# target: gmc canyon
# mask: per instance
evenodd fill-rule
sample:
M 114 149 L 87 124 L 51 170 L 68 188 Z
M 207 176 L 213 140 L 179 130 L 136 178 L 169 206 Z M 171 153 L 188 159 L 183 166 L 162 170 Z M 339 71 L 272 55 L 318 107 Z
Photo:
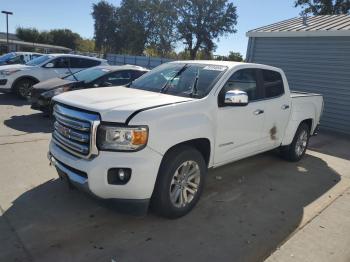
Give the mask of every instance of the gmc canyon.
M 54 109 L 55 123 L 48 156 L 62 178 L 66 178 L 69 183 L 86 190 L 99 198 L 112 200 L 145 212 L 149 206 L 159 215 L 171 218 L 176 218 L 187 214 L 197 203 L 203 190 L 208 168 L 213 168 L 266 151 L 279 148 L 285 159 L 296 162 L 302 158 L 308 145 L 309 137 L 315 133 L 323 108 L 323 99 L 321 95 L 301 92 L 291 92 L 284 72 L 280 69 L 265 65 L 218 61 L 177 61 L 161 65 L 125 86 L 74 91 L 56 96 Z

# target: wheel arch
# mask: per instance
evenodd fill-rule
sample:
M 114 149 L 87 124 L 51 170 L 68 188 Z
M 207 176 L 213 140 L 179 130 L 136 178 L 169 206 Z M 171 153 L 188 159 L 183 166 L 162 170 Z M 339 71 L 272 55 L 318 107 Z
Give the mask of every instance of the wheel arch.
M 12 83 L 11 90 L 14 90 L 14 88 L 18 82 L 24 79 L 29 79 L 37 83 L 40 82 L 38 79 L 32 76 L 28 75 L 23 75 L 25 76 L 21 76 L 18 78 Z
M 295 121 L 293 121 L 293 125 L 292 127 L 287 129 L 289 131 L 285 137 L 284 138 L 281 144 L 282 146 L 289 145 L 291 144 L 296 133 L 296 132 L 301 124 L 305 123 L 308 125 L 309 129 L 310 135 L 312 135 L 313 127 L 314 118 L 307 118 L 302 120 L 299 123 Z
M 187 140 L 174 145 L 167 150 L 164 155 L 163 158 L 164 159 L 167 154 L 171 151 L 180 146 L 189 146 L 194 148 L 199 151 L 202 155 L 204 159 L 207 166 L 209 166 L 210 162 L 211 154 L 211 143 L 209 139 L 207 138 L 197 138 L 195 139 Z

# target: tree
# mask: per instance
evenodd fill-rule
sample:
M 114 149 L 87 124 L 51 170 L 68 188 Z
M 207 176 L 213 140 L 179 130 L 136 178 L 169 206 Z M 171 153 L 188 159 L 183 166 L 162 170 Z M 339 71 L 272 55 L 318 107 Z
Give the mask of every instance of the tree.
M 55 29 L 48 31 L 40 31 L 35 28 L 26 28 L 18 27 L 16 30 L 16 34 L 18 38 L 24 41 L 41 43 L 55 45 L 63 46 L 68 48 L 75 49 L 77 48 L 78 42 L 81 38 L 79 34 L 75 33 L 68 29 Z
M 118 31 L 123 42 L 123 52 L 129 54 L 137 55 L 141 55 L 144 51 L 147 40 L 150 24 L 149 14 L 146 10 L 147 1 L 139 0 L 122 0 L 120 7 L 117 10 L 117 19 Z
M 98 3 L 93 5 L 93 10 L 92 15 L 94 19 L 95 39 L 96 49 L 103 52 L 118 51 L 121 49 L 118 45 L 118 40 L 116 34 L 117 21 L 116 18 L 116 8 L 111 4 L 105 1 L 101 1 Z
M 302 14 L 324 15 L 343 14 L 349 14 L 350 12 L 350 1 L 348 0 L 296 0 L 295 3 L 295 7 L 301 6 L 303 9 Z
M 155 49 L 158 56 L 169 56 L 174 55 L 174 46 L 177 40 L 176 29 L 176 25 L 177 15 L 176 11 L 173 7 L 173 1 L 169 0 L 146 0 L 145 2 L 146 12 L 148 12 L 147 18 L 149 21 L 147 33 L 147 47 Z
M 214 40 L 228 33 L 232 33 L 237 32 L 235 28 L 237 21 L 236 7 L 231 3 L 226 0 L 177 0 L 176 6 L 178 18 L 177 29 L 181 39 L 187 47 L 187 49 L 190 53 L 190 58 L 194 60 L 199 49 L 203 49 L 208 56 L 215 48 Z
M 236 52 L 230 51 L 228 56 L 217 56 L 216 55 L 215 60 L 226 61 L 231 61 L 242 62 L 243 60 L 243 56 L 238 52 Z
M 94 52 L 95 50 L 95 41 L 92 39 L 79 39 L 77 45 L 77 50 L 83 52 Z
M 45 43 L 40 40 L 40 33 L 37 29 L 33 28 L 28 28 L 18 27 L 16 30 L 16 34 L 18 38 L 24 41 L 31 42 L 36 42 Z
M 78 42 L 81 38 L 79 34 L 75 33 L 68 29 L 54 29 L 49 32 L 52 38 L 52 44 L 66 47 L 70 48 L 74 50 L 77 49 L 78 43 Z

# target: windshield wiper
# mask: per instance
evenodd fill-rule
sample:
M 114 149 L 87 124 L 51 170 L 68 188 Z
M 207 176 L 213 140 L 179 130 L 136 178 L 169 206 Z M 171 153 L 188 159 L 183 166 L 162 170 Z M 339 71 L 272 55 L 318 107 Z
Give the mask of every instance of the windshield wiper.
M 76 74 L 72 72 L 70 67 L 68 63 L 68 62 L 63 63 L 67 66 L 66 67 L 70 73 L 77 82 L 79 82 L 79 81 L 75 75 Z
M 187 69 L 188 65 L 186 63 L 171 79 L 167 80 L 163 87 L 160 89 L 160 93 L 165 93 L 167 92 L 169 83 L 171 83 L 175 78 L 179 76 Z

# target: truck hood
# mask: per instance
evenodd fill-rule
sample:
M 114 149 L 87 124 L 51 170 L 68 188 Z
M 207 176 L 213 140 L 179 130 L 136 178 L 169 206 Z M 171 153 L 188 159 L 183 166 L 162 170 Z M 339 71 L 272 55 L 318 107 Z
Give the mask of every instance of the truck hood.
M 194 100 L 191 98 L 187 98 L 164 94 L 124 87 L 122 86 L 116 87 L 95 88 L 84 90 L 80 90 L 64 93 L 54 97 L 54 101 L 77 108 L 99 113 L 103 121 L 125 123 L 130 115 L 139 110 L 144 110 L 148 108 L 152 108 L 164 106 L 176 103 L 184 102 Z

